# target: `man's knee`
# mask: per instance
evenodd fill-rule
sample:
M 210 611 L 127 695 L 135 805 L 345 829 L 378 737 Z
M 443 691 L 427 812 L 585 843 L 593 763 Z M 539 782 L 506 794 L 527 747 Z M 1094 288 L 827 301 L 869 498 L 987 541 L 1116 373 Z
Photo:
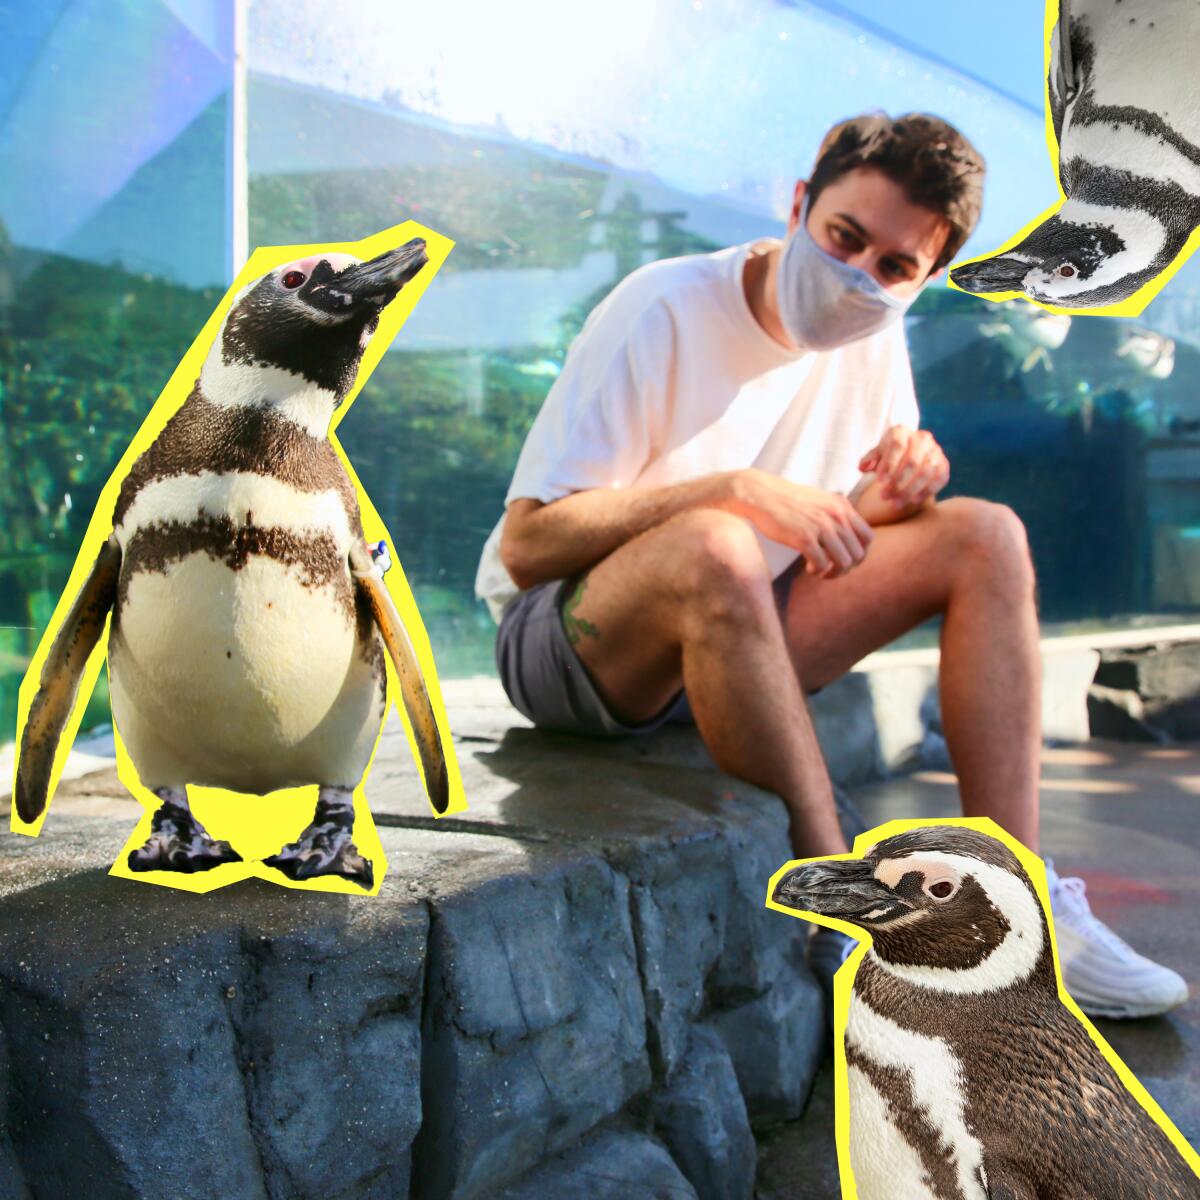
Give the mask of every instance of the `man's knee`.
M 976 498 L 957 497 L 937 505 L 935 510 L 946 527 L 946 543 L 954 561 L 967 578 L 1004 584 L 1018 591 L 1033 590 L 1034 570 L 1025 527 L 1019 516 L 1009 506 Z
M 672 556 L 686 598 L 707 609 L 718 609 L 730 616 L 770 594 L 769 570 L 753 528 L 744 519 L 719 510 L 701 509 L 682 514 L 662 526 L 665 548 Z

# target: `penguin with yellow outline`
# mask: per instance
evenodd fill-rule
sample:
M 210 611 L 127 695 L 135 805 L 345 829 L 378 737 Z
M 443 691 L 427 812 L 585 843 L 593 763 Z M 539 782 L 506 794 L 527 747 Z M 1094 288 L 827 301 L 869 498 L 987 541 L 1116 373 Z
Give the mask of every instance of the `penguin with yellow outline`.
M 431 804 L 439 816 L 450 806 L 447 760 L 420 665 L 366 538 L 355 488 L 328 436 L 330 421 L 351 388 L 382 311 L 428 262 L 425 240 L 415 238 L 368 261 L 335 252 L 308 256 L 264 274 L 235 297 L 190 394 L 124 478 L 115 506 L 112 530 L 49 651 L 20 741 L 13 803 L 22 822 L 34 822 L 48 803 L 58 744 L 73 710 L 86 665 L 111 613 L 109 672 L 114 722 L 142 781 L 160 800 L 146 844 L 128 855 L 130 870 L 194 873 L 241 859 L 229 842 L 211 837 L 188 805 L 189 784 L 262 795 L 280 788 L 318 784 L 315 818 L 297 839 L 263 861 L 295 882 L 333 875 L 372 889 L 373 865 L 353 845 L 354 793 L 370 761 L 386 709 L 386 653 L 396 668 Z
M 970 826 L 994 824 L 968 818 L 953 824 L 906 828 L 857 853 L 785 867 L 771 879 L 770 906 L 845 922 L 871 938 L 871 948 L 858 961 L 845 1022 L 845 1062 L 849 1116 L 848 1147 L 857 1200 L 1143 1200 L 1197 1200 L 1200 1194 L 1195 1155 L 1182 1154 L 1173 1129 L 1088 1024 L 1060 988 L 1046 907 L 1011 839 L 1004 842 Z
M 1195 248 L 1200 230 L 1200 84 L 1193 59 L 1200 30 L 1200 5 L 1179 0 L 1049 0 L 1047 22 L 1053 19 L 1048 54 L 1047 97 L 1061 202 L 1002 251 L 953 267 L 951 283 L 967 292 L 988 295 L 1022 291 L 1038 304 L 1134 316 Z

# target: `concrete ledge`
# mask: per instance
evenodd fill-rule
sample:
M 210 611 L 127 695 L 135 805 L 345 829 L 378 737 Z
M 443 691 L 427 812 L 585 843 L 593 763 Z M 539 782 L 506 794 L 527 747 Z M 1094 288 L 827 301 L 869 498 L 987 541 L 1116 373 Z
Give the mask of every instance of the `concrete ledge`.
M 767 878 L 789 855 L 783 804 L 715 772 L 693 732 L 676 729 L 648 742 L 601 744 L 508 727 L 518 718 L 491 693 L 461 690 L 449 699 L 471 810 L 436 823 L 420 794 L 400 724 L 388 725 L 368 789 L 391 868 L 376 899 L 289 892 L 255 880 L 203 897 L 112 878 L 105 873 L 139 813 L 111 771 L 64 783 L 40 838 L 0 837 L 0 1099 L 0 1197 L 43 1196 L 437 1200 L 584 1194 L 750 1199 L 756 1163 L 752 1125 L 799 1116 L 825 1042 L 821 994 L 802 960 L 804 926 L 763 908 Z M 603 1169 L 611 1191 L 581 1189 Z
M 804 926 L 763 908 L 766 880 L 790 855 L 781 801 L 718 773 L 693 729 L 670 727 L 651 738 L 604 742 L 534 732 L 506 703 L 495 680 L 448 682 L 445 689 L 471 809 L 437 822 L 428 812 L 399 722 L 388 724 L 367 791 L 392 868 L 377 899 L 287 892 L 253 880 L 204 898 L 107 877 L 139 810 L 110 769 L 67 780 L 39 839 L 0 837 L 0 1123 L 0 1200 L 46 1195 L 350 1200 L 530 1200 L 570 1194 L 750 1200 L 755 1177 L 754 1129 L 801 1114 L 825 1041 L 821 995 L 803 960 Z M 942 754 L 935 654 L 879 660 L 816 696 L 812 707 L 835 781 L 851 786 Z M 1045 734 L 1059 741 L 1087 740 L 1087 696 L 1101 656 L 1088 646 L 1046 647 Z M 1171 662 L 1106 650 L 1110 681 L 1162 698 L 1192 678 L 1194 649 L 1175 644 Z

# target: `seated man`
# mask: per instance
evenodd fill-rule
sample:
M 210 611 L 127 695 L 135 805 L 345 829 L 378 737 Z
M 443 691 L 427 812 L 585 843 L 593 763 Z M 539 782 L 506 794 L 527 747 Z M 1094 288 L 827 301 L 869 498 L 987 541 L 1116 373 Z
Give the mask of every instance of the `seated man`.
M 508 495 L 506 512 L 485 546 L 476 587 L 500 622 L 496 655 L 503 685 L 516 708 L 542 727 L 598 735 L 639 734 L 689 711 L 720 768 L 780 795 L 788 809 L 793 852 L 805 858 L 847 850 L 805 696 L 848 672 L 861 658 L 935 615 L 942 616 L 940 687 L 944 726 L 967 815 L 989 815 L 1036 852 L 1038 837 L 1040 659 L 1033 570 L 1022 524 L 1010 509 L 976 499 L 933 500 L 949 479 L 946 457 L 919 423 L 901 316 L 964 244 L 979 216 L 984 166 L 977 152 L 955 129 L 935 117 L 914 114 L 893 120 L 879 114 L 843 122 L 825 137 L 809 180 L 796 183 L 786 242 L 771 240 L 650 264 L 632 273 L 590 314 L 526 440 Z M 1066 887 L 1050 873 L 1059 940 L 1070 990 L 1088 1012 L 1129 1016 L 1164 1011 L 1187 998 L 1180 976 L 1137 955 L 1091 915 L 1077 881 Z M 835 966 L 851 943 L 827 929 L 814 939 L 814 965 Z

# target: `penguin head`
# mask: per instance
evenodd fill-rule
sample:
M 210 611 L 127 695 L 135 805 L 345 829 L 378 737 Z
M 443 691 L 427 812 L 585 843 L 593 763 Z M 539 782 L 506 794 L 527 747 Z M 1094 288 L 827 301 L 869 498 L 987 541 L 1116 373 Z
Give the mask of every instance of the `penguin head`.
M 963 290 L 976 294 L 1021 291 L 1037 302 L 1068 308 L 1119 302 L 1135 293 L 1145 280 L 1126 260 L 1127 241 L 1116 229 L 1100 220 L 1079 221 L 1064 217 L 1062 209 L 1007 253 L 953 268 L 950 273 L 951 280 Z
M 978 991 L 1007 986 L 1029 977 L 1042 962 L 1048 943 L 1041 904 L 1017 858 L 999 841 L 965 827 L 933 826 L 896 835 L 873 846 L 864 858 L 816 862 L 789 870 L 775 887 L 774 901 L 788 907 L 842 919 L 870 934 L 876 956 L 888 967 L 931 985 L 952 975 L 976 982 Z
M 428 261 L 424 239 L 416 238 L 365 263 L 348 254 L 330 253 L 307 257 L 278 267 L 243 289 L 231 307 L 205 369 L 214 386 L 236 386 L 240 389 L 254 388 L 254 379 L 244 372 L 259 372 L 260 384 L 269 378 L 271 385 L 256 389 L 270 396 L 286 395 L 290 376 L 297 390 L 314 388 L 331 395 L 330 413 L 352 387 L 363 352 L 384 308 Z

